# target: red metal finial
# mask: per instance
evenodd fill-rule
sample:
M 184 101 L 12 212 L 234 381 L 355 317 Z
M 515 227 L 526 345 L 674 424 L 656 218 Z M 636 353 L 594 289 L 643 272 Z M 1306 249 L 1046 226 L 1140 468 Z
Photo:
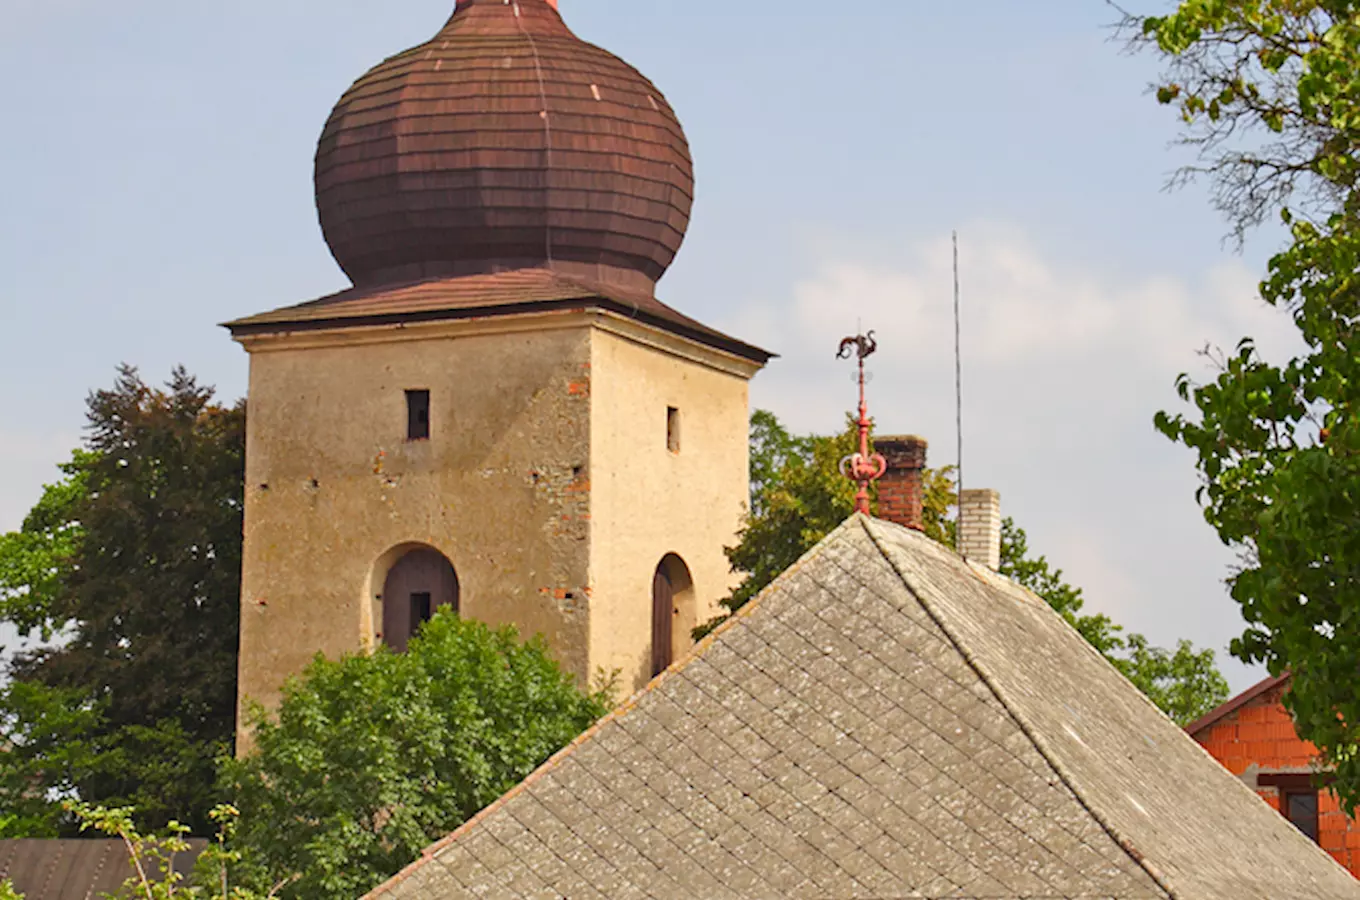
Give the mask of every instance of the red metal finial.
M 858 427 L 860 448 L 858 452 L 844 458 L 839 465 L 844 476 L 859 483 L 859 491 L 855 498 L 857 511 L 866 515 L 870 513 L 869 484 L 885 475 L 888 463 L 883 456 L 871 452 L 869 433 L 871 424 L 868 414 L 865 390 L 865 359 L 878 350 L 874 332 L 843 339 L 837 355 L 838 360 L 848 358 L 853 351 L 858 359 L 859 409 Z

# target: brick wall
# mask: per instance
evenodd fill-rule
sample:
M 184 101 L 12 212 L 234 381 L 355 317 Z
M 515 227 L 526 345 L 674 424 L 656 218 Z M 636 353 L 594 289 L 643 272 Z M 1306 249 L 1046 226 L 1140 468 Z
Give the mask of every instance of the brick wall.
M 1281 788 L 1266 784 L 1273 775 L 1310 773 L 1315 767 L 1318 756 L 1315 746 L 1297 737 L 1292 719 L 1280 700 L 1286 685 L 1280 685 L 1191 735 L 1230 771 L 1250 786 L 1274 809 L 1280 810 Z M 1341 811 L 1335 794 L 1324 789 L 1319 796 L 1319 842 L 1321 847 L 1356 876 L 1360 878 L 1360 828 Z
M 907 435 L 877 437 L 874 441 L 874 450 L 886 459 L 888 467 L 877 488 L 877 509 L 880 518 L 918 531 L 923 530 L 923 496 L 922 471 L 925 467 L 928 444 L 924 438 Z
M 999 492 L 989 489 L 968 489 L 961 492 L 962 520 L 960 535 L 960 551 L 965 558 L 982 564 L 994 570 L 998 569 L 1000 564 L 1001 518 Z

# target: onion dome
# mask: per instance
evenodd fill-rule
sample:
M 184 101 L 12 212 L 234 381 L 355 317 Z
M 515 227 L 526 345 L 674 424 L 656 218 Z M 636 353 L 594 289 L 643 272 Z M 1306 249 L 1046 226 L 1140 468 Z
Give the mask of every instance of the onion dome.
M 315 169 L 317 207 L 325 239 L 341 267 L 358 287 L 530 268 L 546 268 L 649 294 L 674 257 L 687 229 L 693 194 L 693 164 L 681 125 L 663 96 L 644 76 L 614 55 L 580 40 L 568 29 L 550 0 L 460 0 L 450 20 L 431 41 L 386 60 L 355 83 L 339 101 L 320 138 Z

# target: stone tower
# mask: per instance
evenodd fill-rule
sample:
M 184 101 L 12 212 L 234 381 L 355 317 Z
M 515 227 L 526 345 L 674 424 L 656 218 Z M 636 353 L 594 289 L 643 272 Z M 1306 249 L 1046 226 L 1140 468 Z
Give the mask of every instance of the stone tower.
M 461 615 L 545 636 L 564 667 L 584 684 L 598 670 L 621 670 L 625 687 L 639 686 L 688 649 L 690 628 L 714 614 L 732 579 L 723 551 L 739 528 L 747 491 L 748 382 L 771 355 L 699 324 L 656 300 L 654 289 L 685 237 L 693 191 L 692 164 L 682 128 L 660 91 L 625 62 L 573 36 L 549 0 L 463 0 L 434 39 L 379 64 L 344 94 L 325 127 L 316 156 L 316 198 L 323 234 L 354 287 L 332 296 L 229 323 L 232 335 L 251 353 L 240 670 L 240 694 L 272 706 L 282 683 L 319 651 L 333 657 L 387 643 L 399 649 L 435 608 L 452 604 Z

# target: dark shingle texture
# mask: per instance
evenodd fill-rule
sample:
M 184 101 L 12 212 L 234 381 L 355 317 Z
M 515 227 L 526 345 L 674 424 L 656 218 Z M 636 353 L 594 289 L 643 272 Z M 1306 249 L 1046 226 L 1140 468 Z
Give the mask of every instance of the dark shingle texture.
M 1357 882 L 1211 760 L 1036 598 L 909 531 L 857 516 L 828 538 L 728 626 L 520 786 L 372 896 L 387 898 L 842 898 L 990 898 L 1253 900 L 1360 898 Z
M 688 226 L 694 188 L 692 160 L 682 126 L 661 92 L 636 69 L 606 51 L 578 39 L 545 0 L 462 0 L 444 28 L 433 39 L 384 61 L 358 80 L 338 102 L 319 141 L 315 167 L 316 200 L 322 231 L 338 263 L 359 286 L 568 261 L 636 275 L 635 283 L 654 284 L 673 260 Z

